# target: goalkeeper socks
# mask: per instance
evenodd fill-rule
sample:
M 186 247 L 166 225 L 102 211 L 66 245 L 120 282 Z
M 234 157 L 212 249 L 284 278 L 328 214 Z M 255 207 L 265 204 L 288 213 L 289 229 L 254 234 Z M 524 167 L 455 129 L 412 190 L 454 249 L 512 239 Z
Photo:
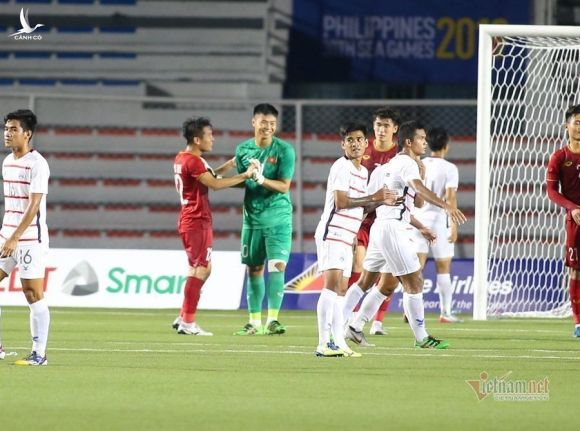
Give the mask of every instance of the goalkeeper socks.
M 391 298 L 392 297 L 386 297 L 386 298 L 381 304 L 375 316 L 375 321 L 380 322 L 382 323 L 385 315 L 388 310 L 390 304 Z
M 411 328 L 417 341 L 421 341 L 428 336 L 425 326 L 424 312 L 423 293 L 411 294 L 404 292 L 403 295 L 403 306 L 405 314 L 407 317 Z
M 268 305 L 269 315 L 271 311 L 276 311 L 280 310 L 284 296 L 284 280 L 285 272 L 273 272 L 269 272 L 268 283 L 267 295 L 268 299 Z M 277 318 L 277 312 L 276 315 Z
M 261 313 L 263 299 L 265 294 L 265 284 L 263 275 L 256 276 L 249 276 L 247 286 L 247 298 L 248 308 L 250 316 L 254 313 Z
M 439 291 L 440 309 L 441 315 L 451 315 L 453 289 L 451 283 L 451 278 L 449 273 L 445 274 L 437 274 L 436 284 Z
M 349 319 L 356 305 L 357 305 L 364 294 L 358 283 L 353 283 L 348 289 L 344 298 L 343 318 L 344 322 L 348 322 Z
M 201 291 L 204 281 L 198 278 L 189 276 L 191 277 L 187 277 L 184 289 L 184 299 L 181 317 L 182 315 L 183 322 L 189 324 L 195 322 L 195 316 L 201 293 Z
M 29 305 L 30 311 L 30 327 L 32 339 L 32 351 L 34 351 L 38 354 L 43 357 L 46 355 L 46 348 L 50 322 L 50 313 L 45 299 L 42 299 Z
M 319 346 L 326 346 L 330 341 L 330 330 L 333 319 L 335 300 L 337 296 L 336 292 L 323 288 L 320 295 L 317 305 L 317 314 L 319 338 Z
M 352 272 L 350 277 L 348 281 L 348 287 L 350 288 L 353 284 L 357 283 L 360 277 L 361 273 L 359 272 Z
M 572 309 L 573 318 L 576 325 L 580 324 L 580 280 L 577 280 L 570 278 L 569 289 L 570 298 Z
M 362 331 L 365 324 L 374 316 L 381 304 L 386 298 L 386 296 L 382 294 L 375 285 L 369 292 L 364 299 L 360 307 L 360 311 L 357 317 L 351 326 L 358 331 Z

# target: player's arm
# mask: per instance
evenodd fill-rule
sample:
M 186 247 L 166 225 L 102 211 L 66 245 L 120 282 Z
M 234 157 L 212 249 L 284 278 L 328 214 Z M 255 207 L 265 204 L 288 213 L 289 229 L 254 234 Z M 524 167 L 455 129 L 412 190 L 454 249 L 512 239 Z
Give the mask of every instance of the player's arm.
M 263 176 L 255 178 L 256 182 L 261 185 L 267 189 L 280 193 L 286 193 L 290 190 L 291 184 L 292 179 L 270 179 Z
M 225 162 L 225 163 L 221 165 L 215 169 L 214 170 L 217 175 L 223 175 L 230 171 L 232 169 L 236 167 L 236 158 L 234 157 Z
M 410 219 L 410 224 L 415 227 L 428 242 L 430 244 L 431 244 L 435 241 L 437 237 L 436 236 L 430 229 L 425 226 L 417 219 L 411 214 Z
M 560 180 L 561 176 L 559 167 L 562 161 L 559 153 L 551 155 L 548 165 L 546 180 L 547 195 L 550 200 L 556 204 L 572 212 L 574 210 L 580 208 L 580 205 L 568 199 L 562 194 L 560 192 Z M 580 224 L 580 215 L 578 215 L 578 220 L 575 219 L 578 224 Z
M 465 222 L 466 218 L 464 214 L 458 209 L 453 207 L 448 203 L 443 200 L 425 186 L 420 179 L 412 179 L 408 182 L 413 188 L 417 194 L 421 196 L 425 201 L 437 206 L 445 210 L 453 222 L 460 224 Z
M 359 207 L 365 207 L 365 211 L 368 207 L 368 206 L 374 204 L 374 209 L 383 204 L 390 205 L 394 205 L 397 201 L 397 194 L 384 187 L 382 187 L 372 194 L 367 196 L 355 198 L 348 196 L 347 191 L 337 190 L 334 191 L 335 205 L 338 210 Z
M 33 221 L 39 211 L 43 193 L 30 193 L 27 206 L 20 222 L 13 233 L 5 242 L 0 252 L 0 257 L 5 258 L 3 257 L 11 256 L 17 247 L 18 241 L 24 232 Z
M 251 164 L 245 172 L 236 175 L 231 177 L 223 178 L 217 178 L 208 171 L 201 174 L 197 177 L 197 180 L 207 187 L 213 190 L 218 190 L 226 188 L 235 186 L 239 184 L 252 177 L 252 175 L 255 169 L 255 165 Z
M 445 200 L 451 207 L 457 208 L 457 189 L 454 187 L 447 187 L 446 190 Z M 458 235 L 457 230 L 457 223 L 450 219 L 450 235 L 448 239 L 449 243 L 456 243 Z

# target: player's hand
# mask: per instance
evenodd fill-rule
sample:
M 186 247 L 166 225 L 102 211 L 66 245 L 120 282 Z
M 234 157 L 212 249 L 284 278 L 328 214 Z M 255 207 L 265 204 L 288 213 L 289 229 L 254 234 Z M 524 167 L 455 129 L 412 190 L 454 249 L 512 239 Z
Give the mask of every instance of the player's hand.
M 17 246 L 17 240 L 12 238 L 9 238 L 2 246 L 1 250 L 0 251 L 0 258 L 4 258 L 12 256 Z
M 420 229 L 419 230 L 421 234 L 427 241 L 429 245 L 431 245 L 435 242 L 437 238 L 435 234 L 429 229 L 425 227 L 424 227 Z
M 448 215 L 454 223 L 458 225 L 461 224 L 465 223 L 466 219 L 466 217 L 459 209 L 449 206 L 448 205 L 445 209 Z
M 580 225 L 580 208 L 576 208 L 571 211 L 571 216 L 577 225 Z
M 394 206 L 392 205 L 397 205 L 398 199 L 398 195 L 394 192 L 390 190 L 385 187 L 383 187 L 376 191 L 372 196 L 372 202 L 382 202 L 387 205 Z

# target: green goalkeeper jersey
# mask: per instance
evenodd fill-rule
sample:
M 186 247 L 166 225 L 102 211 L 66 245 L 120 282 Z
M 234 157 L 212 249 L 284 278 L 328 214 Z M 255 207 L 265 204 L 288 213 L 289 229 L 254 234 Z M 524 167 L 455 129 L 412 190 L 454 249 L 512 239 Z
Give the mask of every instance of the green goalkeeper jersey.
M 253 228 L 263 228 L 281 225 L 291 225 L 293 208 L 289 192 L 281 193 L 270 190 L 250 179 L 245 181 L 245 191 L 243 215 L 243 221 L 244 227 Z M 272 144 L 265 148 L 258 147 L 254 138 L 244 141 L 237 146 L 235 155 L 238 174 L 246 171 L 252 158 L 259 160 L 263 167 L 263 174 L 265 178 L 275 180 L 291 180 L 294 174 L 295 162 L 295 151 L 290 143 L 273 136 Z

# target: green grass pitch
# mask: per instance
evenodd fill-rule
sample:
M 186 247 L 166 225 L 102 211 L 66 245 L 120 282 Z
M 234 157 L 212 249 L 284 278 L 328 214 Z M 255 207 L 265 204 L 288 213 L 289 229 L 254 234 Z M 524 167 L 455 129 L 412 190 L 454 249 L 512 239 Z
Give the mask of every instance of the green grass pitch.
M 359 350 L 363 358 L 316 358 L 313 353 L 317 342 L 316 316 L 313 312 L 281 312 L 281 320 L 289 331 L 283 336 L 236 337 L 231 334 L 246 322 L 246 312 L 199 312 L 198 321 L 203 327 L 216 333 L 214 337 L 179 336 L 170 327 L 175 310 L 106 310 L 53 308 L 47 367 L 17 367 L 12 362 L 29 351 L 28 309 L 16 307 L 2 308 L 2 335 L 6 351 L 18 353 L 0 361 L 0 425 L 3 430 L 219 430 L 422 430 L 577 430 L 576 415 L 580 401 L 580 339 L 573 339 L 571 320 L 502 320 L 446 325 L 438 323 L 435 316 L 427 316 L 427 328 L 433 335 L 450 340 L 452 349 L 444 351 L 413 349 L 411 331 L 398 314 L 387 317 L 388 336 L 368 338 L 378 346 Z M 548 379 L 549 401 L 499 401 L 490 395 L 480 401 L 466 380 L 478 381 L 483 371 L 491 378 L 506 376 L 513 381 Z

